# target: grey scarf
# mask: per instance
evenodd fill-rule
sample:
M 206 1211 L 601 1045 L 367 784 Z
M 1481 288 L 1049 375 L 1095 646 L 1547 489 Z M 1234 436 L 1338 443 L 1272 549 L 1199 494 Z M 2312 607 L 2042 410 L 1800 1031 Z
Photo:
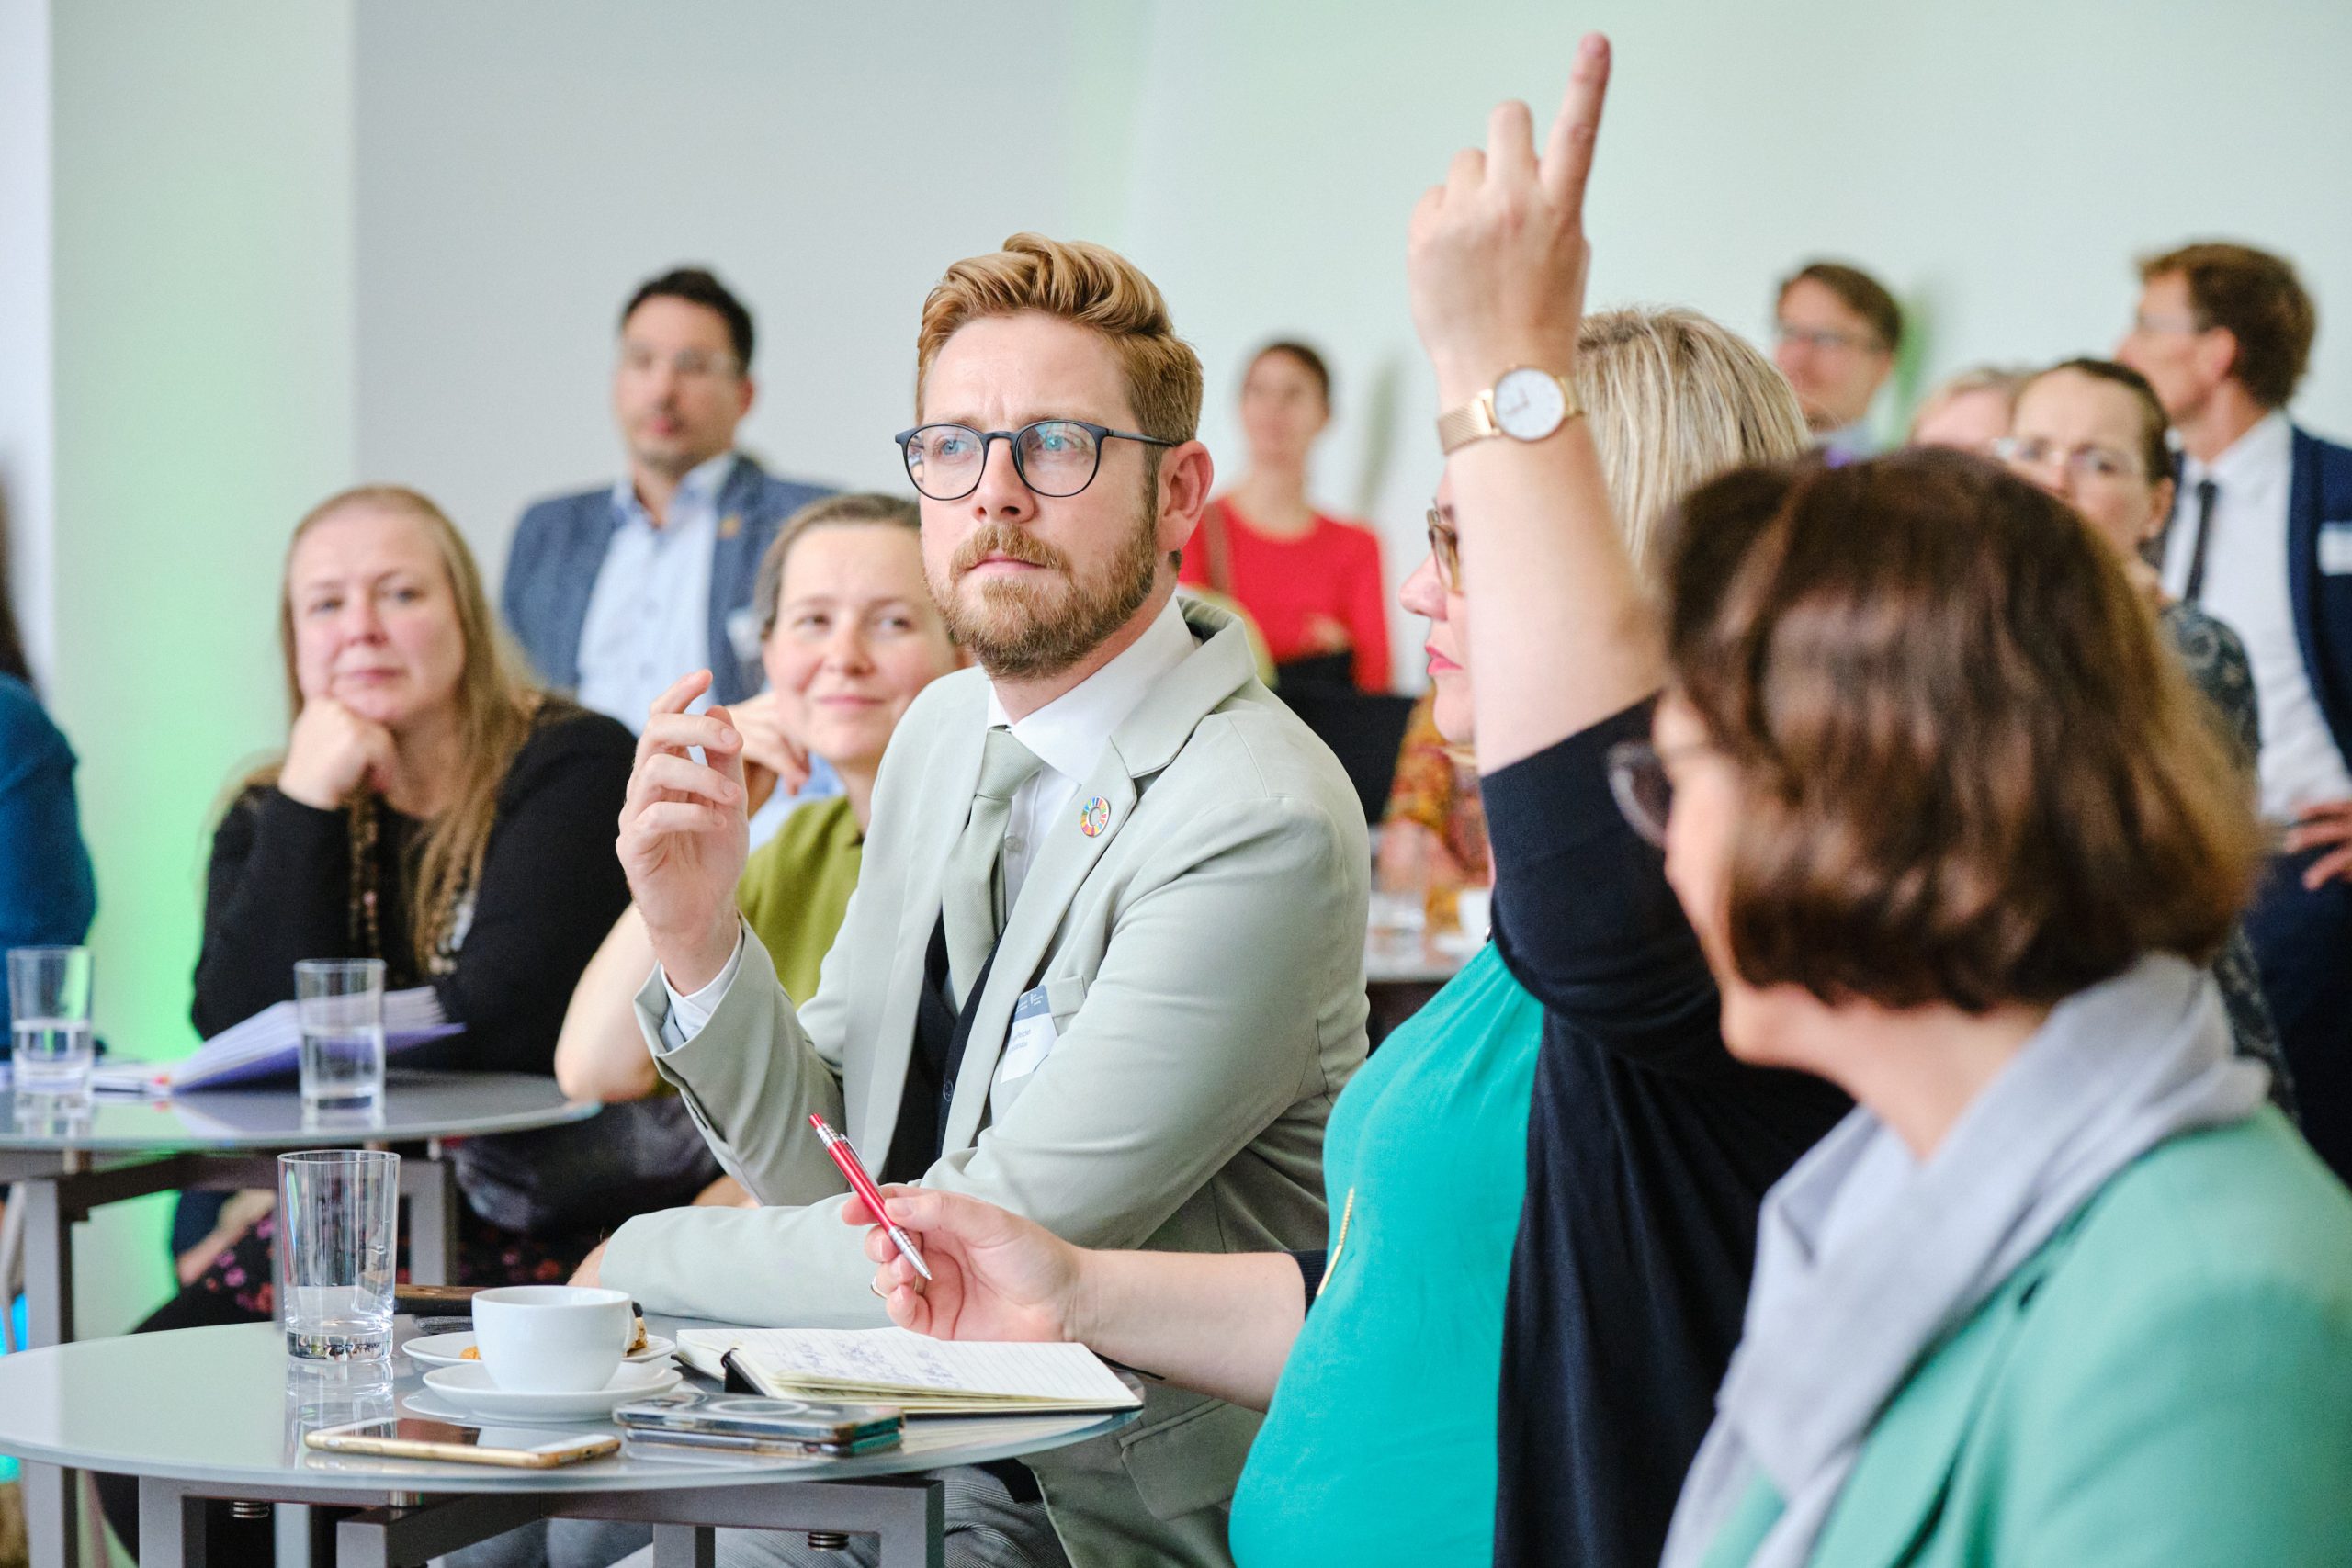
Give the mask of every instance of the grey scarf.
M 1854 1111 L 1768 1193 L 1760 1213 L 1758 1260 L 1741 1338 L 1717 1400 L 1717 1415 L 1689 1474 L 1670 1529 L 1662 1568 L 1696 1568 L 1759 1473 L 1786 1505 L 1747 1568 L 1795 1568 L 1806 1562 L 1873 1423 L 1926 1352 L 1983 1303 L 2119 1170 L 2177 1132 L 2242 1120 L 2264 1102 L 2269 1073 L 2257 1063 L 2233 1057 L 2223 1006 L 2207 973 L 2172 957 L 2149 957 L 2118 977 L 2065 999 L 1990 1087 L 1971 1104 L 1925 1165 L 1889 1157 L 1894 1134 L 1863 1110 Z M 1853 1184 L 1857 1170 L 1898 1171 L 1894 1190 L 1864 1194 Z M 1859 1197 L 1867 1206 L 1851 1208 L 1823 1247 L 1825 1221 Z

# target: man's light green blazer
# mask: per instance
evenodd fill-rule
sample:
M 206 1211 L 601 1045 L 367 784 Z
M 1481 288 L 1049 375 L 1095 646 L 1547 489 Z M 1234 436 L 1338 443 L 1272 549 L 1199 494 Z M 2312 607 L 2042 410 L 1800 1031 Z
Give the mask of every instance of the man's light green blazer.
M 2352 1199 L 2273 1107 L 2241 1123 L 2175 1137 L 2126 1168 L 1914 1372 L 1880 1417 L 1816 1543 L 1812 1568 L 2338 1568 L 2352 1564 Z M 1780 1510 L 1777 1496 L 1760 1483 L 1735 1512 L 1707 1559 L 1708 1568 L 1743 1568 Z
M 1182 611 L 1198 645 L 1123 722 L 1062 819 L 1036 845 L 978 1008 L 928 1184 L 988 1198 L 1085 1247 L 1210 1252 L 1315 1248 L 1327 1235 L 1319 1163 L 1329 1107 L 1365 1054 L 1364 938 L 1370 862 L 1362 807 L 1334 756 L 1258 680 L 1239 622 L 1193 604 Z M 877 1168 L 896 1123 L 946 861 L 975 795 L 989 701 L 979 671 L 938 680 L 909 708 L 881 767 L 859 883 L 813 998 L 796 1010 L 756 940 L 745 941 L 739 974 L 704 1030 L 675 1052 L 659 1048 L 667 995 L 657 974 L 636 1001 L 650 1044 L 721 1161 L 766 1207 L 670 1211 L 632 1220 L 611 1239 L 601 1277 L 655 1310 L 756 1325 L 884 1320 L 859 1235 L 838 1219 L 844 1184 L 806 1122 L 811 1111 L 836 1121 Z M 1225 1506 L 1259 1420 L 1254 1413 L 1171 1389 L 1153 1389 L 1143 1417 L 1118 1436 L 1039 1457 L 1033 1467 L 1077 1562 L 1225 1562 Z M 1000 1062 L 1017 997 L 1042 986 L 1059 1036 L 1035 1069 L 1007 1077 Z

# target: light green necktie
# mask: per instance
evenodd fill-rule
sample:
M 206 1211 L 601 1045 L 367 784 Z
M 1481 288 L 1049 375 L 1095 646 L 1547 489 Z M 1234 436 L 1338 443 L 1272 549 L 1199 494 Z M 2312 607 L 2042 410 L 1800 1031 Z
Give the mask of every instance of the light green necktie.
M 995 945 L 1004 917 L 1002 852 L 1012 797 L 1041 768 L 1041 761 L 1001 725 L 987 731 L 978 790 L 969 818 L 947 859 L 943 892 L 943 914 L 949 958 L 950 978 L 958 1008 L 962 1006 Z

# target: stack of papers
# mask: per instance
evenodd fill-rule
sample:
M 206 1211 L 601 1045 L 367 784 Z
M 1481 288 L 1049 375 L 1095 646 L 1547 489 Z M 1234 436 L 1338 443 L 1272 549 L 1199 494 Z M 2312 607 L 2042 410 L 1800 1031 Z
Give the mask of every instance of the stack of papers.
M 190 1056 L 170 1064 L 103 1060 L 93 1074 L 93 1087 L 100 1091 L 164 1095 L 298 1075 L 300 1036 L 296 1003 L 289 999 L 272 1006 L 212 1037 Z M 447 1021 L 437 995 L 430 986 L 385 993 L 384 1014 L 387 1055 L 459 1032 L 463 1026 Z
M 1008 1415 L 1119 1410 L 1138 1406 L 1142 1399 L 1086 1346 L 1068 1343 L 944 1342 L 893 1327 L 858 1330 L 786 1329 L 684 1329 L 677 1334 L 679 1357 L 707 1376 L 724 1377 L 723 1357 L 732 1350 L 731 1363 L 761 1393 L 771 1397 L 894 1404 L 909 1415 Z

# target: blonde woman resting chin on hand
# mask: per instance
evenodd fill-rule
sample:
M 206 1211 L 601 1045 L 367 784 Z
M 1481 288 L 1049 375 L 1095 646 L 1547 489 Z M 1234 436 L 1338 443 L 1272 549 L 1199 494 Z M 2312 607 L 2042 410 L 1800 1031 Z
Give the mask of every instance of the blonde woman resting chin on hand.
M 808 997 L 855 884 L 875 780 L 891 732 L 922 688 L 963 662 L 924 585 L 914 503 L 882 494 L 846 494 L 815 502 L 786 525 L 763 558 L 755 588 L 769 690 L 729 714 L 742 734 L 753 793 L 804 780 L 811 755 L 827 761 L 842 781 L 843 795 L 799 808 L 745 866 L 737 895 L 746 918 L 771 953 L 789 995 Z M 633 1100 L 654 1092 L 659 1081 L 632 1003 L 656 962 L 635 905 L 621 915 L 573 992 L 556 1050 L 555 1073 L 567 1093 L 607 1101 Z M 748 1201 L 738 1183 L 723 1178 L 700 1201 Z

